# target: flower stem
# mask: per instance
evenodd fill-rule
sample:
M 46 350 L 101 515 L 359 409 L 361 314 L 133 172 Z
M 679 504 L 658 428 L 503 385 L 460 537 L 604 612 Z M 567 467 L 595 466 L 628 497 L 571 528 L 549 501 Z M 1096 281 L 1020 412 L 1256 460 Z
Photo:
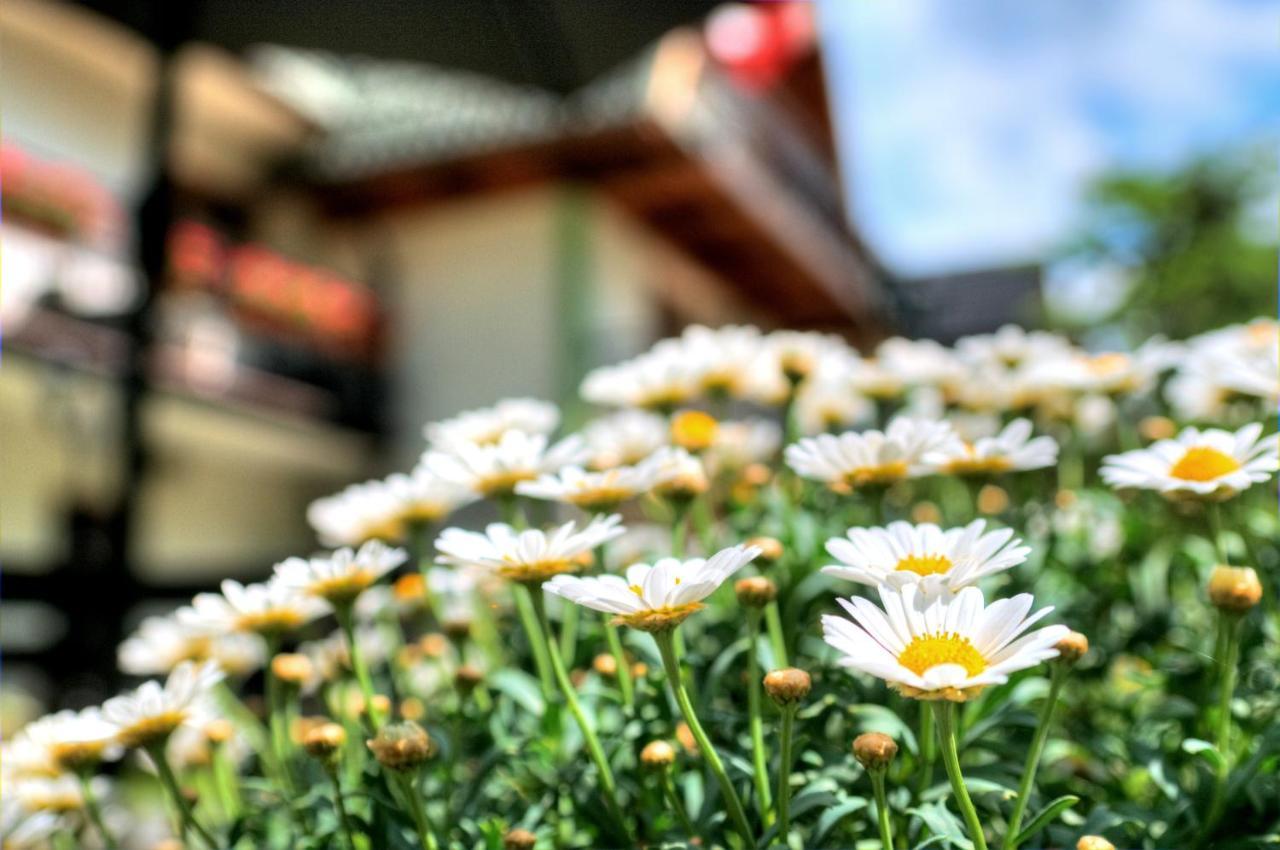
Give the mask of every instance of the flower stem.
M 85 810 L 94 826 L 99 833 L 104 847 L 108 850 L 118 850 L 118 844 L 106 827 L 96 795 L 92 788 L 92 772 L 79 772 L 79 776 Z
M 661 778 L 662 789 L 678 820 L 687 837 L 691 839 L 697 837 L 697 832 L 688 815 L 683 803 L 680 799 L 669 771 L 663 770 Z
M 1206 507 L 1206 514 L 1208 522 L 1209 534 L 1215 547 L 1220 563 L 1224 565 L 1230 565 L 1230 557 L 1223 538 L 1220 502 L 1212 501 Z
M 616 783 L 610 766 L 594 728 L 583 710 L 568 674 L 554 638 L 550 622 L 546 615 L 544 595 L 539 593 L 532 598 L 542 627 L 540 631 L 546 642 L 550 663 L 560 690 L 581 731 L 590 756 L 596 766 L 605 803 L 611 815 L 630 845 L 631 841 L 630 831 L 617 799 Z
M 222 806 L 229 820 L 233 820 L 239 815 L 241 802 L 236 771 L 224 746 L 218 745 L 212 755 L 212 769 L 215 783 Z
M 350 661 L 363 695 L 368 723 L 375 732 L 382 724 L 381 714 L 375 705 L 372 681 L 369 671 L 355 636 L 353 608 L 353 604 L 335 605 L 335 614 L 340 627 L 346 639 Z
M 955 707 L 952 702 L 944 700 L 933 704 L 934 711 L 944 764 L 953 789 L 953 793 L 964 820 L 971 839 L 976 850 L 988 850 L 981 822 L 965 785 L 960 766 L 955 727 Z
M 421 846 L 425 850 L 438 850 L 438 842 L 432 830 L 431 825 L 417 790 L 415 782 L 410 777 L 397 773 L 392 773 L 393 782 L 398 786 L 415 827 Z
M 512 587 L 516 608 L 528 641 L 541 688 L 544 701 L 550 702 L 554 698 L 555 688 L 547 648 L 547 642 L 535 610 L 534 591 L 521 583 L 514 583 Z
M 786 705 L 782 707 L 780 757 L 777 798 L 778 835 L 785 845 L 788 839 L 790 824 L 791 775 L 793 763 L 792 753 L 794 733 L 794 722 L 797 705 Z
M 747 678 L 750 734 L 752 743 L 754 778 L 759 808 L 766 827 L 772 824 L 773 814 L 764 742 L 761 697 L 761 682 L 757 652 L 760 633 L 761 612 L 757 607 L 747 610 L 747 622 L 748 644 L 747 648 L 748 664 Z
M 932 783 L 934 764 L 936 757 L 936 739 L 934 730 L 933 713 L 930 704 L 925 701 L 920 701 L 919 705 L 921 713 L 919 742 L 921 766 L 917 776 L 916 798 L 920 798 Z
M 893 840 L 885 784 L 885 769 L 873 769 L 869 773 L 873 788 L 879 833 L 883 850 L 893 850 Z
M 279 640 L 269 638 L 267 642 L 267 661 L 264 672 L 271 744 L 275 759 L 280 767 L 280 779 L 285 793 L 291 798 L 296 794 L 292 771 L 288 722 L 282 684 L 274 674 L 271 661 L 279 650 Z
M 218 848 L 218 843 L 202 825 L 196 820 L 190 804 L 182 793 L 177 779 L 165 756 L 163 740 L 147 747 L 147 751 L 156 767 L 158 775 L 164 788 L 169 795 L 179 814 L 180 831 L 184 840 L 188 832 L 193 832 L 206 844 L 211 848 Z
M 617 671 L 617 679 L 625 711 L 629 714 L 634 712 L 634 686 L 630 668 L 625 656 L 619 631 L 610 620 L 610 615 L 604 615 L 604 631 L 607 643 L 615 660 Z
M 731 820 L 748 847 L 755 847 L 755 841 L 740 800 L 720 758 L 701 725 L 683 683 L 674 647 L 673 630 L 654 633 L 654 639 L 659 649 L 670 686 L 686 722 L 709 767 L 717 779 Z
M 774 669 L 781 668 L 789 666 L 788 655 L 781 620 L 778 602 L 774 600 L 767 604 L 764 609 L 765 620 L 771 648 L 774 658 Z
M 1018 846 L 1017 839 L 1027 807 L 1055 708 L 1066 676 L 1066 664 L 1059 662 L 1051 662 L 1050 687 L 1049 692 L 1040 712 L 1037 725 L 1026 759 L 1013 811 L 1009 820 L 1003 845 L 1003 850 L 1014 850 Z
M 1234 694 L 1239 659 L 1241 615 L 1230 612 L 1223 612 L 1220 617 L 1220 629 L 1223 635 L 1223 652 L 1220 658 L 1220 684 L 1215 745 L 1221 759 L 1209 808 L 1195 842 L 1196 847 L 1202 847 L 1223 816 L 1226 803 L 1226 786 L 1231 767 L 1231 760 L 1229 751 L 1231 732 L 1231 704 Z
M 328 766 L 325 771 L 329 778 L 333 789 L 335 808 L 339 816 L 340 827 L 348 850 L 355 850 L 354 831 L 352 827 L 345 803 L 340 781 L 336 767 Z

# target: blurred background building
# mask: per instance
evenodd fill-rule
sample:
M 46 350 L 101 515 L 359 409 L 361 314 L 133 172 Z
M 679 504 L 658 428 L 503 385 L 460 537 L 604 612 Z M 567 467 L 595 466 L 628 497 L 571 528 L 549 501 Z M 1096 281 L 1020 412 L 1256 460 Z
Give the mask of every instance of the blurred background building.
M 215 0 L 180 4 L 9 0 L 1 7 L 4 357 L 0 398 L 7 429 L 1 486 L 6 674 L 73 704 L 108 690 L 116 645 L 150 606 L 167 607 L 220 577 L 260 577 L 275 560 L 313 548 L 302 514 L 310 499 L 416 460 L 423 423 L 512 393 L 556 399 L 573 411 L 577 382 L 590 367 L 630 355 L 690 322 L 815 328 L 842 334 L 864 349 L 897 332 L 949 341 L 1010 322 L 1045 322 L 1041 268 L 1063 253 L 1038 230 L 1005 250 L 981 251 L 991 209 L 970 218 L 924 191 L 932 175 L 898 133 L 934 152 L 960 146 L 949 171 L 984 189 L 964 114 L 990 111 L 968 76 L 928 78 L 920 54 L 884 52 L 949 20 L 941 4 L 913 3 L 896 16 L 851 3 L 556 0 L 521 2 L 331 0 L 302 16 L 291 5 Z M 1073 274 L 1067 300 L 1106 296 L 1126 316 L 1123 293 L 1144 292 L 1132 243 L 1085 231 L 1070 247 L 1093 275 Z M 1232 224 L 1214 244 L 1181 247 L 1235 258 L 1241 314 L 1255 309 L 1260 269 L 1274 266 L 1274 238 L 1252 238 L 1232 217 L 1254 215 L 1252 182 L 1209 213 Z M 984 47 L 1056 24 L 1016 14 L 990 30 L 954 28 L 956 43 Z M 1200 184 L 1164 180 L 1190 206 L 1236 176 L 1202 166 Z M 1136 192 L 1125 182 L 1090 197 L 1122 212 Z M 1248 114 L 1218 142 L 1235 144 L 1262 121 Z M 920 233 L 937 233 L 941 251 L 921 251 Z M 1018 151 L 1043 141 L 1033 134 L 1005 142 Z M 1168 274 L 1145 284 L 1148 292 L 1167 292 Z M 1107 318 L 1087 310 L 1077 330 Z

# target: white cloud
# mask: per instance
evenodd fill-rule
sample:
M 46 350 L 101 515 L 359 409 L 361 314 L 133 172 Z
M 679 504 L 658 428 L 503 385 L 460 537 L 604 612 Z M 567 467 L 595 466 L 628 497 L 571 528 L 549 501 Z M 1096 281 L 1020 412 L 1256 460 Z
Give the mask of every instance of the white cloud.
M 1012 15 L 1009 3 L 918 0 L 889 4 L 828 0 L 821 8 L 827 62 L 837 100 L 848 187 L 856 222 L 887 264 L 906 273 L 923 273 L 1036 258 L 1062 238 L 1072 223 L 1080 190 L 1089 176 L 1114 165 L 1170 164 L 1205 144 L 1262 131 L 1250 124 L 1248 82 L 1265 85 L 1268 68 L 1280 82 L 1276 19 L 1262 4 L 1245 5 L 1225 0 L 1136 0 L 1122 4 L 1077 0 L 1024 4 Z

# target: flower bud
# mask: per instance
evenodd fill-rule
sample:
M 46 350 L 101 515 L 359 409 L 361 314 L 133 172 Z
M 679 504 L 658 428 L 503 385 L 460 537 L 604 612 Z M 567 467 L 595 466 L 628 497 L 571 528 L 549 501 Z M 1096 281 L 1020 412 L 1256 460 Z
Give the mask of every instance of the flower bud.
M 419 640 L 418 644 L 424 656 L 434 659 L 438 659 L 444 656 L 448 649 L 448 642 L 444 635 L 440 633 L 433 632 L 422 636 Z
M 696 453 L 709 448 L 714 441 L 718 426 L 716 419 L 705 412 L 688 410 L 679 412 L 672 418 L 670 427 L 672 443 L 688 451 Z
M 206 724 L 203 731 L 207 741 L 212 744 L 218 745 L 228 742 L 234 735 L 234 726 L 226 719 L 218 718 Z
M 373 707 L 373 711 L 379 715 L 384 716 L 390 713 L 391 707 L 391 702 L 389 697 L 384 694 L 374 694 L 372 698 Z M 354 714 L 363 715 L 369 713 L 368 707 L 362 695 L 356 694 L 353 698 L 355 710 Z
M 314 676 L 314 666 L 309 657 L 305 655 L 296 653 L 281 653 L 273 657 L 271 663 L 271 671 L 273 676 L 280 681 L 296 686 L 301 686 Z
M 757 576 L 740 579 L 735 583 L 734 588 L 739 603 L 745 607 L 756 608 L 762 608 L 774 600 L 777 595 L 777 588 L 773 581 L 764 577 Z
M 772 671 L 765 676 L 763 680 L 764 689 L 775 702 L 782 706 L 795 704 L 807 696 L 811 688 L 811 678 L 808 673 L 797 668 L 785 668 Z
M 742 471 L 740 477 L 741 482 L 750 487 L 762 487 L 767 484 L 772 478 L 772 470 L 766 464 L 758 463 L 753 463 L 746 466 Z
M 1054 645 L 1059 654 L 1059 660 L 1069 664 L 1073 664 L 1082 658 L 1088 652 L 1089 644 L 1087 637 L 1079 632 L 1070 631 Z
M 1213 570 L 1208 587 L 1208 594 L 1212 604 L 1224 612 L 1237 613 L 1245 613 L 1260 602 L 1263 590 L 1257 574 L 1253 568 L 1218 565 Z
M 455 672 L 455 686 L 462 694 L 469 694 L 483 679 L 483 672 L 478 668 L 472 665 L 464 664 L 457 668 Z
M 876 732 L 869 732 L 860 735 L 853 741 L 853 753 L 860 764 L 869 771 L 874 770 L 882 770 L 890 764 L 898 751 L 898 747 L 894 739 L 884 733 Z
M 1106 839 L 1100 836 L 1092 835 L 1086 835 L 1079 839 L 1076 846 L 1077 850 L 1115 850 L 1114 845 Z
M 347 735 L 343 726 L 333 722 L 326 722 L 316 726 L 308 731 L 303 738 L 303 748 L 308 755 L 322 762 L 334 762 L 347 740 Z
M 422 700 L 416 697 L 410 696 L 401 701 L 398 707 L 398 711 L 401 717 L 406 720 L 419 721 L 426 715 L 426 707 Z
M 426 597 L 426 583 L 420 572 L 410 572 L 400 577 L 392 585 L 393 598 L 400 604 L 415 607 L 423 604 Z
M 662 770 L 668 768 L 674 763 L 676 756 L 675 749 L 667 741 L 658 739 L 650 742 L 642 749 L 640 760 L 643 767 L 653 770 Z
M 977 498 L 977 505 L 979 512 L 988 515 L 997 515 L 1003 513 L 1009 506 L 1009 497 L 1007 491 L 1001 487 L 991 484 L 986 484 L 979 490 Z
M 503 846 L 504 850 L 533 850 L 537 842 L 537 838 L 535 834 L 527 830 L 521 829 L 511 829 L 503 837 Z
M 760 552 L 756 562 L 769 564 L 778 561 L 784 554 L 783 544 L 775 538 L 766 536 L 755 536 L 744 542 L 749 547 L 759 548 Z
M 289 726 L 289 739 L 300 746 L 304 741 L 307 735 L 313 730 L 329 722 L 329 718 L 324 716 L 316 716 L 306 715 L 293 718 Z
M 693 755 L 697 755 L 699 751 L 697 743 L 687 723 L 682 721 L 677 724 L 675 732 L 677 740 L 685 751 Z
M 919 524 L 928 523 L 938 524 L 942 522 L 943 517 L 939 508 L 933 501 L 922 501 L 915 504 L 911 510 L 911 517 L 912 521 Z
M 367 741 L 367 746 L 381 765 L 391 770 L 404 772 L 416 769 L 435 755 L 435 745 L 423 728 L 413 721 L 404 721 L 385 725 L 374 738 Z
M 1138 430 L 1143 439 L 1152 442 L 1173 438 L 1177 432 L 1177 425 L 1169 418 L 1162 416 L 1148 416 L 1139 421 Z
M 616 676 L 618 667 L 617 662 L 613 655 L 606 653 L 602 653 L 595 656 L 592 662 L 592 666 L 596 673 L 605 678 L 611 678 Z
M 455 642 L 467 639 L 470 634 L 472 623 L 470 618 L 465 616 L 453 616 L 443 621 L 442 628 L 446 636 Z

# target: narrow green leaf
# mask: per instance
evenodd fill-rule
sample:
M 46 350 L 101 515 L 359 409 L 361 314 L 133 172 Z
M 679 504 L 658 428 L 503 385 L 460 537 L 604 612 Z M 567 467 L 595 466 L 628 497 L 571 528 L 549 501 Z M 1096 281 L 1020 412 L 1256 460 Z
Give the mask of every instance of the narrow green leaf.
M 1080 798 L 1074 795 L 1064 795 L 1052 801 L 1037 813 L 1015 839 L 1015 846 L 1019 846 L 1050 824 L 1054 819 L 1077 803 Z

